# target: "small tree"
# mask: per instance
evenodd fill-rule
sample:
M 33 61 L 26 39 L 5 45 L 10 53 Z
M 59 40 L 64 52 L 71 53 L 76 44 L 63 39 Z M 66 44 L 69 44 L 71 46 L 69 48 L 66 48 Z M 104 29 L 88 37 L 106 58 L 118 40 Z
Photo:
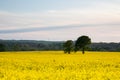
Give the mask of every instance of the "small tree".
M 91 44 L 91 39 L 87 36 L 82 36 L 78 38 L 75 44 L 75 51 L 76 53 L 79 49 L 83 49 L 82 50 L 83 55 L 85 53 L 85 49 L 87 46 L 87 45 Z
M 73 52 L 73 41 L 72 40 L 68 40 L 63 44 L 64 52 L 70 54 L 71 52 L 72 50 Z

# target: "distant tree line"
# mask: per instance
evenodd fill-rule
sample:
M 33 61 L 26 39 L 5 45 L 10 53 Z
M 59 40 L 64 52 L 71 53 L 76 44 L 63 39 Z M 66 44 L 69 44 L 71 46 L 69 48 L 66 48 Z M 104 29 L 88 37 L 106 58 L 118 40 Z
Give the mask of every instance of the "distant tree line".
M 64 49 L 63 47 L 63 43 L 64 45 L 65 41 L 42 41 L 28 40 L 0 40 L 0 51 L 42 51 L 46 50 L 44 51 L 49 50 L 62 50 Z M 120 43 L 104 43 L 100 42 L 102 43 L 93 43 L 91 44 L 87 47 L 86 48 L 87 51 L 120 51 Z M 73 41 L 73 42 L 75 46 L 75 41 Z
M 28 40 L 0 40 L 0 44 L 1 44 L 5 46 L 0 47 L 2 50 L 0 51 L 36 51 L 51 50 L 62 50 L 63 48 L 63 42 L 51 41 L 42 41 Z M 2 49 L 3 48 L 5 49 Z

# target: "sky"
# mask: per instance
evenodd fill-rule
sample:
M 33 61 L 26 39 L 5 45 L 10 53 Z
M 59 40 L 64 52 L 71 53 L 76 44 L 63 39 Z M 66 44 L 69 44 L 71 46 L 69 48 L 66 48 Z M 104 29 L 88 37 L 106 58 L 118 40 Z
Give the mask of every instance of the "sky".
M 80 36 L 85 35 L 89 36 L 91 38 L 92 42 L 120 42 L 120 0 L 0 0 L 0 39 L 7 40 L 35 40 L 58 41 L 75 40 Z

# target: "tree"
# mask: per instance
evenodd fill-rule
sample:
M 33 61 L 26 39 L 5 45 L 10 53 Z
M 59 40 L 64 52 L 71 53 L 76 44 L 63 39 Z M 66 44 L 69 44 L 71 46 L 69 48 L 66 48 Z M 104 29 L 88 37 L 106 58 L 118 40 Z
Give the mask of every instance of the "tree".
M 5 51 L 5 46 L 6 45 L 0 44 L 0 52 Z
M 68 40 L 63 44 L 64 52 L 70 54 L 71 52 L 72 50 L 73 52 L 73 41 L 72 40 Z
M 85 53 L 85 49 L 87 46 L 87 45 L 91 44 L 91 39 L 87 36 L 83 36 L 79 37 L 75 43 L 75 51 L 76 53 L 79 49 L 83 49 L 82 50 L 83 55 Z

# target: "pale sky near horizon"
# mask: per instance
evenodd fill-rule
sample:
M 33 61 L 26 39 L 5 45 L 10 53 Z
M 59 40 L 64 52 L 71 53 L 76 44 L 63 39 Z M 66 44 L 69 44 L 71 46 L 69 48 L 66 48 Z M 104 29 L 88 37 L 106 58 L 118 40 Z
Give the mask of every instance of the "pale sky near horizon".
M 11 40 L 48 40 L 55 41 L 72 40 L 76 40 L 79 36 L 84 35 L 85 35 L 89 36 L 92 40 L 92 42 L 120 42 L 120 0 L 0 0 L 0 39 Z

